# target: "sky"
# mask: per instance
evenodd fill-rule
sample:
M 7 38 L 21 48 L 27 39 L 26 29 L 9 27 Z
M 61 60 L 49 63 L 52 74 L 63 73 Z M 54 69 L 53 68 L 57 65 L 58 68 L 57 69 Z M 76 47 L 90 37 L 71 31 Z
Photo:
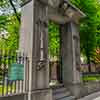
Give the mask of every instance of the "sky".
M 13 11 L 12 6 L 8 6 L 10 7 L 4 8 L 0 7 L 0 15 L 4 14 L 4 15 L 13 13 Z M 21 10 L 21 6 L 20 8 L 19 2 L 15 2 L 17 3 L 13 2 L 15 6 L 16 7 L 18 12 L 22 11 Z

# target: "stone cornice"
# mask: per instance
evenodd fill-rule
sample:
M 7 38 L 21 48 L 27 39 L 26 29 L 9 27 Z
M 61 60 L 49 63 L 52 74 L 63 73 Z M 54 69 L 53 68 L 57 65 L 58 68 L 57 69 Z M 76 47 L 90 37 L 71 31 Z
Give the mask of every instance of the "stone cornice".
M 79 23 L 80 18 L 84 18 L 86 15 L 75 6 L 72 4 L 67 0 L 36 0 L 38 1 L 47 5 L 48 5 L 49 9 L 49 13 L 48 16 L 49 14 L 49 19 L 50 19 L 61 24 L 65 23 L 69 21 L 73 21 L 77 23 Z M 20 5 L 23 6 L 32 1 L 33 0 L 27 0 L 24 4 Z M 55 4 L 52 3 L 57 2 L 56 7 Z
M 28 3 L 32 1 L 33 0 L 29 0 L 25 1 L 25 2 L 21 4 L 21 8 L 22 7 Z

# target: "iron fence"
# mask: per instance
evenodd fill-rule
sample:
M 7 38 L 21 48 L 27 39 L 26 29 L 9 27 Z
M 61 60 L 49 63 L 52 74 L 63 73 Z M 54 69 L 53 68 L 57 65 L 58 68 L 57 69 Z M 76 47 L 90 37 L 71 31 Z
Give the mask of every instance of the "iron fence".
M 14 50 L 0 50 L 0 96 L 11 95 L 11 94 L 22 93 L 24 92 L 24 87 L 23 82 L 24 84 L 24 79 L 20 79 L 12 80 L 8 77 L 12 76 L 9 74 L 11 74 L 12 64 L 21 64 L 25 65 L 24 64 L 27 59 L 27 57 L 25 57 L 24 53 L 18 52 L 17 52 Z M 17 74 L 16 73 L 14 77 L 16 77 Z M 14 70 L 12 73 L 14 74 Z M 16 68 L 15 70 L 17 70 Z

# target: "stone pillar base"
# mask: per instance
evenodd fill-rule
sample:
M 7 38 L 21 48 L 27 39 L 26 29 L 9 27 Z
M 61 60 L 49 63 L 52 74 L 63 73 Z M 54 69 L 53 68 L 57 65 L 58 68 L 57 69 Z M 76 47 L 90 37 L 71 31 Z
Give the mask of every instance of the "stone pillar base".
M 87 95 L 88 91 L 87 92 L 87 87 L 84 87 L 86 86 L 80 83 L 69 83 L 71 84 L 67 84 L 66 87 L 71 93 L 71 94 L 77 98 L 83 97 L 83 96 Z
M 88 95 L 92 93 L 100 91 L 100 82 L 86 82 L 84 83 L 80 83 L 74 84 L 76 83 L 71 84 L 73 83 L 67 84 L 66 83 L 66 87 L 71 93 L 73 95 L 77 98 L 80 98 Z
M 31 99 L 29 100 L 52 100 L 52 90 L 50 89 L 44 89 L 42 90 L 37 90 L 30 93 L 29 94 L 29 98 L 28 96 L 29 99 L 27 100 Z

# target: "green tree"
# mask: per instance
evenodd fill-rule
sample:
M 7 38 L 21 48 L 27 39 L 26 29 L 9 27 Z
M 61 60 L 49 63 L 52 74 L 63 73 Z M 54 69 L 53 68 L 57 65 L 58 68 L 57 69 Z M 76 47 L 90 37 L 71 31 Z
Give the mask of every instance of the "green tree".
M 1 32 L 0 37 L 0 48 L 9 49 L 7 48 L 12 49 L 17 49 L 18 47 L 19 41 L 18 43 L 19 38 L 19 34 L 20 22 L 20 15 L 21 15 L 19 11 L 18 13 L 18 9 L 20 9 L 20 7 L 17 1 L 15 0 L 11 1 L 13 0 L 1 0 L 0 3 L 0 13 L 1 11 L 0 16 L 0 34 Z
M 54 57 L 58 57 L 59 55 L 59 51 L 60 53 L 59 49 L 60 51 L 60 43 L 59 30 L 59 25 L 56 24 L 50 21 L 49 24 L 49 52 L 50 56 Z
M 10 48 L 16 50 L 14 49 L 18 49 L 19 45 L 19 36 L 20 24 L 16 18 L 14 17 L 16 16 L 12 16 L 12 18 L 10 17 L 12 21 L 8 24 L 7 29 L 7 30 L 9 34 L 8 35 L 7 42 L 7 46 L 10 50 Z
M 8 16 L 1 15 L 0 18 L 0 33 L 5 30 L 6 30 L 6 27 L 5 27 L 7 24 L 7 20 L 8 22 L 7 17 Z
M 20 22 L 20 17 L 18 13 L 19 7 L 20 9 L 19 2 L 17 2 L 22 0 L 1 0 L 0 3 L 0 12 L 1 10 L 3 14 L 9 14 L 14 13 L 15 14 L 18 21 Z
M 97 33 L 96 35 L 97 31 L 97 28 L 99 24 L 100 20 L 99 22 L 100 18 L 99 16 L 100 14 L 100 5 L 99 1 L 95 0 L 84 0 L 86 1 L 82 0 L 72 0 L 73 5 L 74 4 L 82 11 L 86 14 L 86 19 L 85 17 L 82 21 L 81 19 L 80 30 L 80 32 L 81 52 L 82 53 L 87 57 L 87 62 L 89 65 L 89 71 L 91 71 L 91 65 L 90 67 L 91 58 L 93 58 L 94 54 L 97 44 L 97 35 L 96 37 Z
M 1 35 L 0 40 L 0 48 L 7 49 L 18 49 L 19 39 L 19 34 L 20 24 L 16 18 L 15 15 L 10 16 L 8 17 L 9 21 L 4 23 L 6 23 L 5 27 L 4 25 L 4 30 L 6 31 L 0 31 L 5 34 Z

